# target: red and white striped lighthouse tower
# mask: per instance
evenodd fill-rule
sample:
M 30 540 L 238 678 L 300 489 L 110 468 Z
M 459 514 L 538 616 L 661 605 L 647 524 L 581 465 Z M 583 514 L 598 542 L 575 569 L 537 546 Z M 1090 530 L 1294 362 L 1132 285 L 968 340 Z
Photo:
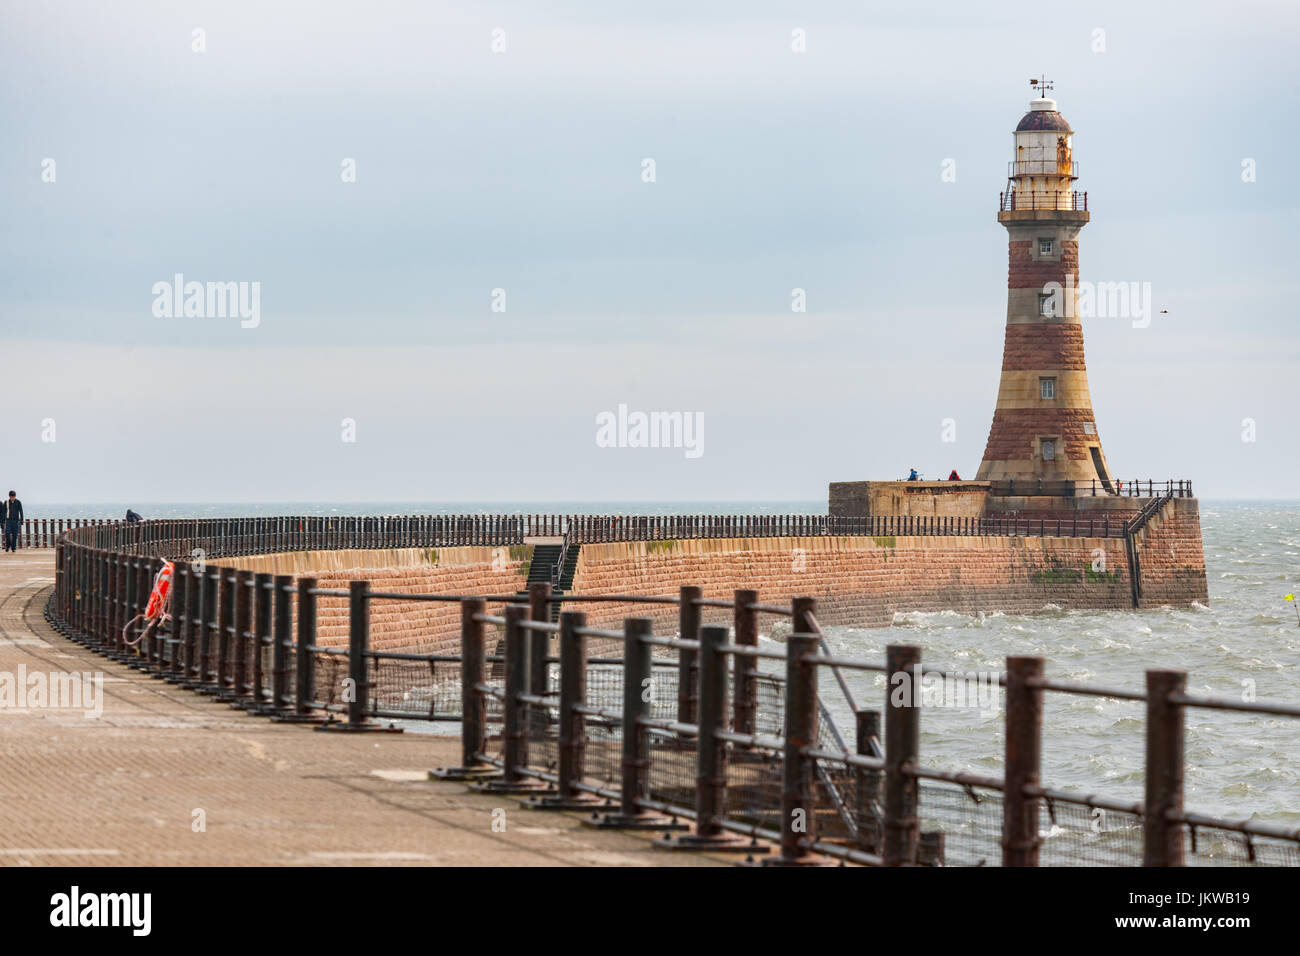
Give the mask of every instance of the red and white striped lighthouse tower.
M 1078 168 L 1072 157 L 1072 130 L 1046 93 L 1052 87 L 1044 80 L 1030 80 L 1038 95 L 1015 129 L 1015 155 L 1010 164 L 1007 190 L 1001 196 L 998 220 L 1009 232 L 1009 271 L 1005 342 L 1000 386 L 990 434 L 977 479 L 1051 484 L 1058 487 L 1089 485 L 1110 493 L 1112 484 L 1094 418 L 1087 379 L 1078 302 L 1078 233 L 1089 220 L 1085 193 L 1074 191 Z

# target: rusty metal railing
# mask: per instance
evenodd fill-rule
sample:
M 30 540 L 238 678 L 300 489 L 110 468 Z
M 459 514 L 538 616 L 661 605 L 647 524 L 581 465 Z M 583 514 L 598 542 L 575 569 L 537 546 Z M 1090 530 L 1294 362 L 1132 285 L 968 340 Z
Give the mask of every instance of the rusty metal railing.
M 678 636 L 655 635 L 649 618 L 627 618 L 622 631 L 589 628 L 582 612 L 565 612 L 558 627 L 529 619 L 525 606 L 489 621 L 506 627 L 503 751 L 488 761 L 486 725 L 472 723 L 477 742 L 465 746 L 466 765 L 441 772 L 445 776 L 500 775 L 480 783 L 484 790 L 534 795 L 529 806 L 598 810 L 589 820 L 592 826 L 661 829 L 663 848 L 733 850 L 757 857 L 779 846 L 774 862 L 800 865 L 830 858 L 875 865 L 935 865 L 958 862 L 1037 866 L 1047 831 L 1067 832 L 1052 845 L 1048 862 L 1099 862 L 1069 840 L 1094 836 L 1097 812 L 1119 820 L 1119 846 L 1095 851 L 1101 862 L 1178 866 L 1197 851 L 1196 833 L 1238 834 L 1248 861 L 1300 863 L 1300 830 L 1184 812 L 1182 801 L 1182 714 L 1190 706 L 1300 717 L 1300 707 L 1187 696 L 1181 672 L 1149 671 L 1146 692 L 1045 680 L 1042 658 L 1011 657 L 995 684 L 1006 692 L 1004 776 L 998 778 L 925 767 L 919 754 L 921 695 L 894 696 L 901 683 L 918 687 L 922 675 L 947 679 L 958 676 L 922 665 L 919 647 L 891 645 L 884 663 L 835 657 L 825 649 L 810 599 L 797 599 L 788 614 L 796 628 L 780 652 L 751 645 L 744 616 L 760 607 L 743 591 L 731 602 L 702 598 L 693 590 L 678 598 L 643 599 L 676 603 L 685 620 Z M 1147 702 L 1147 798 L 1140 803 L 1044 786 L 1041 780 L 1043 692 L 1083 694 Z M 882 748 L 879 711 L 856 710 L 858 737 L 852 750 L 828 738 L 819 719 L 817 671 L 823 668 L 882 672 L 887 679 Z M 624 647 L 622 708 L 590 700 L 586 686 L 585 642 L 590 639 L 621 640 Z M 694 693 L 677 692 L 677 711 L 665 714 L 660 697 L 640 695 L 655 652 L 676 652 L 695 671 Z M 524 680 L 527 672 L 528 634 L 544 631 L 560 640 L 559 679 L 539 689 Z M 753 705 L 756 672 L 747 665 L 760 660 L 784 663 L 779 723 Z M 983 833 L 972 834 L 949 818 L 952 797 L 998 812 Z M 694 609 L 730 605 L 741 621 L 730 628 L 699 625 Z M 980 860 L 947 841 L 985 844 Z M 590 750 L 615 752 L 593 770 Z M 836 824 L 847 811 L 853 825 Z
M 122 626 L 143 608 L 161 559 L 152 549 L 209 545 L 214 553 L 241 554 L 311 542 L 318 529 L 289 520 L 249 528 L 255 540 L 240 543 L 238 528 L 113 526 L 76 530 L 59 541 L 57 580 L 46 614 L 65 634 L 123 663 L 275 720 L 313 722 L 352 732 L 388 729 L 384 722 L 460 720 L 462 764 L 440 775 L 533 797 L 532 806 L 598 811 L 591 825 L 665 829 L 664 848 L 732 850 L 794 866 L 834 859 L 873 865 L 925 865 L 999 861 L 1006 865 L 1105 861 L 1177 866 L 1189 860 L 1300 864 L 1300 830 L 1188 811 L 1183 792 L 1186 711 L 1193 707 L 1296 719 L 1300 706 L 1188 695 L 1183 671 L 1149 670 L 1144 691 L 1050 680 L 1041 657 L 1010 657 L 995 683 L 1005 694 L 1003 774 L 995 777 L 927 767 L 920 752 L 921 678 L 962 676 L 922 665 L 920 647 L 891 644 L 882 663 L 832 654 L 810 597 L 795 598 L 788 608 L 761 603 L 755 590 L 737 590 L 730 599 L 706 597 L 698 585 L 683 586 L 677 595 L 555 595 L 547 583 L 532 584 L 527 594 L 431 595 L 374 590 L 366 580 L 323 589 L 315 579 L 238 570 L 204 559 L 175 561 L 170 619 L 126 645 Z M 1083 695 L 1142 703 L 1146 709 L 1145 796 L 1140 803 L 1049 786 L 1042 778 L 1044 693 Z M 393 600 L 455 604 L 460 611 L 459 653 L 426 654 L 374 649 L 370 630 L 373 604 Z M 549 609 L 559 601 L 573 608 L 616 603 L 675 610 L 675 634 L 656 634 L 649 617 L 627 617 L 621 630 L 590 627 L 584 611 L 568 610 L 551 623 Z M 322 644 L 317 604 L 320 597 L 347 601 L 347 647 Z M 819 687 L 823 670 L 832 674 L 856 725 L 851 747 L 835 725 Z M 883 707 L 860 707 L 845 675 L 874 671 L 886 677 Z M 791 622 L 783 647 L 759 645 L 761 614 Z M 1104 840 L 1093 840 L 1086 825 L 1098 810 L 1121 822 Z M 350 541 L 388 540 L 386 527 L 359 522 Z M 501 628 L 501 653 L 488 654 L 488 629 Z M 587 651 L 595 640 L 622 651 L 602 657 Z M 730 613 L 727 627 L 704 621 L 721 610 Z
M 999 211 L 1033 210 L 1035 209 L 1054 210 L 1088 211 L 1087 192 L 1041 189 L 1033 189 L 1017 190 L 1013 189 L 999 193 Z
M 1101 481 L 1095 478 L 1087 481 L 1040 479 L 999 479 L 989 483 L 990 493 L 997 496 L 1098 497 L 1114 497 L 1149 498 L 1163 496 L 1186 498 L 1194 497 L 1191 480 L 1182 479 L 1107 480 Z

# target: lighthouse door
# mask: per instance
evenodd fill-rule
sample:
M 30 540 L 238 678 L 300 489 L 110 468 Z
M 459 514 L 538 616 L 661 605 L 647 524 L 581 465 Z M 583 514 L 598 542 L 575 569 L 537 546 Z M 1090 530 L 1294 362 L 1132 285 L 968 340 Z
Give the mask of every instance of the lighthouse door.
M 1099 447 L 1095 446 L 1089 446 L 1094 467 L 1103 487 L 1108 494 L 1114 493 L 1110 480 L 1104 468 L 1101 457 Z

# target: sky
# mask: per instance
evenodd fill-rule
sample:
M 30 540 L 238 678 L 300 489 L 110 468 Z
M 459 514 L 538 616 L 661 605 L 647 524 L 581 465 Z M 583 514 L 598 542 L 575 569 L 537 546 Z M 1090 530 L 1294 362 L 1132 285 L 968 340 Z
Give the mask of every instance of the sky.
M 1202 498 L 1297 497 L 1296 208 L 1298 6 L 1288 3 L 1077 4 L 770 2 L 186 2 L 4 2 L 0 10 L 0 480 L 28 502 L 820 500 L 829 481 L 975 475 L 998 389 L 1005 314 L 1007 235 L 995 219 L 1016 124 L 1032 98 L 1028 78 L 1046 74 L 1068 122 L 1092 220 L 1079 236 L 1082 280 L 1151 284 L 1152 320 L 1084 319 L 1088 372 L 1099 435 L 1111 468 L 1122 478 L 1190 478 Z M 623 407 L 698 424 L 695 449 L 601 441 L 596 422 Z M 156 290 L 182 281 L 242 284 L 256 315 L 168 315 Z

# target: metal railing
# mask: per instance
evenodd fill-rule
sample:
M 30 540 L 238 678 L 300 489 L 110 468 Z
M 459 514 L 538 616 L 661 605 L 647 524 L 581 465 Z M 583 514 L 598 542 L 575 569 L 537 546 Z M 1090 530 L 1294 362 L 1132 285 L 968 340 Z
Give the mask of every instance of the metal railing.
M 996 496 L 1100 497 L 1117 497 L 1150 498 L 1161 496 L 1185 498 L 1194 497 L 1191 480 L 1183 479 L 1168 479 L 1162 480 L 1146 479 L 1124 480 L 1116 479 L 1110 481 L 1110 487 L 1098 479 L 1087 481 L 1040 479 L 1000 479 L 989 482 L 989 493 Z
M 232 555 L 279 551 L 422 547 L 489 546 L 522 544 L 525 536 L 546 533 L 539 529 L 550 526 L 558 534 L 563 515 L 470 515 L 300 516 L 295 515 L 254 518 L 162 519 L 131 523 L 118 520 L 78 519 L 25 519 L 19 547 L 54 547 L 64 532 L 84 529 L 119 530 L 117 537 L 97 537 L 98 546 L 109 547 L 111 542 L 121 542 L 121 546 L 143 548 L 148 553 L 182 556 L 190 551 L 184 545 L 207 542 L 206 553 Z
M 1037 537 L 1066 535 L 1096 537 L 1123 537 L 1123 519 L 1102 516 L 1067 519 L 1033 519 L 994 516 L 982 517 L 887 515 L 847 516 L 803 515 L 723 515 L 715 516 L 637 516 L 623 517 L 579 516 L 569 526 L 570 540 L 576 543 L 596 543 L 714 538 L 861 536 L 872 537 L 923 536 L 980 536 Z
M 199 527 L 110 526 L 73 531 L 60 540 L 47 616 L 61 632 L 118 661 L 254 713 L 354 732 L 384 729 L 382 720 L 460 721 L 462 764 L 439 775 L 474 782 L 488 790 L 531 794 L 536 808 L 597 809 L 592 826 L 662 828 L 666 849 L 735 850 L 792 865 L 835 859 L 873 865 L 1054 864 L 1300 863 L 1300 830 L 1189 812 L 1183 805 L 1184 744 L 1188 707 L 1300 718 L 1300 707 L 1188 695 L 1184 671 L 1148 670 L 1145 691 L 1049 680 L 1042 657 L 1008 657 L 1005 673 L 986 676 L 1005 694 L 1003 775 L 992 777 L 937 769 L 923 764 L 919 745 L 925 678 L 954 682 L 971 676 L 922 666 L 920 647 L 891 645 L 883 662 L 835 656 L 823 636 L 812 597 L 795 598 L 788 608 L 760 603 L 754 590 L 737 590 L 731 599 L 706 598 L 698 585 L 683 586 L 677 596 L 553 594 L 548 583 L 532 584 L 526 596 L 385 593 L 358 579 L 341 588 L 321 588 L 315 578 L 236 570 L 207 561 L 174 561 L 171 618 L 146 629 L 138 645 L 127 644 L 122 626 L 143 609 L 161 559 L 148 545 L 201 542 L 228 554 L 285 549 L 289 537 L 312 532 L 280 521 L 276 533 L 254 524 L 254 540 L 199 534 Z M 1146 708 L 1145 800 L 1137 803 L 1047 786 L 1040 780 L 1045 692 L 1142 702 Z M 377 601 L 452 602 L 460 608 L 459 654 L 417 654 L 374 650 L 370 645 L 371 613 Z M 620 631 L 589 627 L 584 611 L 567 610 L 552 624 L 548 610 L 557 601 L 573 607 L 598 601 L 676 608 L 676 634 L 658 635 L 648 617 L 627 617 Z M 319 598 L 347 600 L 347 647 L 322 644 L 317 613 Z M 881 710 L 858 706 L 846 675 L 884 673 L 886 692 Z M 819 685 L 829 671 L 856 726 L 851 746 L 837 729 Z M 759 646 L 760 615 L 790 621 L 784 648 Z M 622 649 L 612 657 L 589 654 L 589 644 L 597 639 Z M 704 624 L 704 614 L 729 611 L 730 627 Z M 488 655 L 488 632 L 500 628 L 503 653 Z M 363 522 L 355 531 L 361 541 L 386 532 Z M 1104 811 L 1111 823 L 1098 830 L 1095 811 Z
M 1088 211 L 1087 192 L 1038 189 L 1000 191 L 999 198 L 999 211 L 1034 210 L 1032 209 L 1083 211 Z
M 490 688 L 473 669 L 463 677 L 462 766 L 438 771 L 443 778 L 470 780 L 487 792 L 531 795 L 533 808 L 588 810 L 590 826 L 665 830 L 663 849 L 735 851 L 793 866 L 833 858 L 871 865 L 1183 865 L 1188 862 L 1300 865 L 1300 830 L 1188 812 L 1183 805 L 1184 739 L 1188 706 L 1300 718 L 1300 707 L 1188 696 L 1183 671 L 1148 670 L 1146 692 L 1047 680 L 1041 657 L 1008 657 L 1005 673 L 988 676 L 1006 694 L 1004 774 L 997 778 L 925 766 L 919 747 L 924 680 L 952 681 L 970 676 L 922 666 L 920 647 L 893 644 L 882 662 L 835 657 L 824 646 L 811 598 L 795 599 L 789 611 L 754 603 L 753 592 L 737 592 L 734 601 L 704 600 L 696 588 L 684 589 L 676 602 L 681 616 L 677 636 L 656 635 L 648 618 L 627 618 L 621 631 L 588 628 L 583 612 L 565 611 L 558 625 L 535 619 L 524 605 L 508 606 L 501 616 L 483 613 L 481 602 L 466 603 L 467 648 L 482 646 L 485 628 L 501 627 L 506 651 L 504 684 Z M 1146 797 L 1138 803 L 1046 786 L 1041 782 L 1042 697 L 1047 691 L 1128 700 L 1146 704 Z M 852 749 L 828 733 L 818 686 L 823 669 L 885 674 L 883 746 L 879 711 L 855 708 L 857 733 Z M 622 693 L 593 694 L 585 642 L 592 639 L 623 642 Z M 781 651 L 750 643 L 747 616 L 781 612 L 794 626 Z M 559 641 L 558 675 L 541 684 L 532 679 L 540 634 Z M 677 674 L 694 673 L 689 687 L 661 688 L 653 654 L 677 652 Z M 730 606 L 737 616 L 731 628 L 698 625 L 700 608 Z M 502 732 L 493 747 L 483 701 L 489 695 L 502 710 Z M 758 660 L 783 666 L 783 676 L 758 672 Z
M 888 515 L 858 516 L 796 515 L 669 515 L 665 516 L 517 515 L 346 517 L 292 516 L 257 518 L 185 519 L 88 525 L 75 530 L 92 537 L 76 539 L 75 546 L 170 558 L 216 557 L 301 551 L 520 545 L 547 527 L 547 536 L 564 536 L 560 561 L 564 561 L 573 545 L 642 541 L 779 537 L 1026 536 L 1123 537 L 1124 519 L 1080 514 L 1071 518 L 971 517 Z M 1163 485 L 1156 483 L 1154 492 L 1161 494 Z M 1178 483 L 1189 495 L 1191 485 Z
M 802 514 L 585 515 L 567 514 L 480 514 L 476 515 L 282 516 L 255 518 L 165 519 L 129 523 L 118 520 L 72 518 L 24 519 L 17 544 L 24 548 L 52 548 L 65 531 L 120 528 L 128 537 L 101 539 L 136 543 L 153 553 L 186 554 L 176 548 L 187 541 L 239 538 L 225 554 L 261 553 L 247 550 L 251 543 L 259 550 L 300 550 L 519 545 L 528 537 L 564 537 L 567 544 L 669 539 L 917 534 L 922 535 L 977 534 L 1039 535 L 1047 532 L 1006 526 L 1006 530 L 972 524 L 970 519 L 890 516 L 854 517 Z M 1100 484 L 1036 479 L 992 481 L 989 488 L 993 495 L 1104 496 L 1116 494 L 1131 497 L 1193 497 L 1191 481 L 1182 479 L 1118 481 L 1113 493 Z M 896 530 L 907 520 L 908 532 Z
M 43 519 L 25 518 L 21 523 L 17 543 L 20 548 L 49 548 L 54 546 L 58 536 L 67 531 L 81 528 L 106 526 L 121 523 L 115 520 L 72 518 L 57 518 Z

